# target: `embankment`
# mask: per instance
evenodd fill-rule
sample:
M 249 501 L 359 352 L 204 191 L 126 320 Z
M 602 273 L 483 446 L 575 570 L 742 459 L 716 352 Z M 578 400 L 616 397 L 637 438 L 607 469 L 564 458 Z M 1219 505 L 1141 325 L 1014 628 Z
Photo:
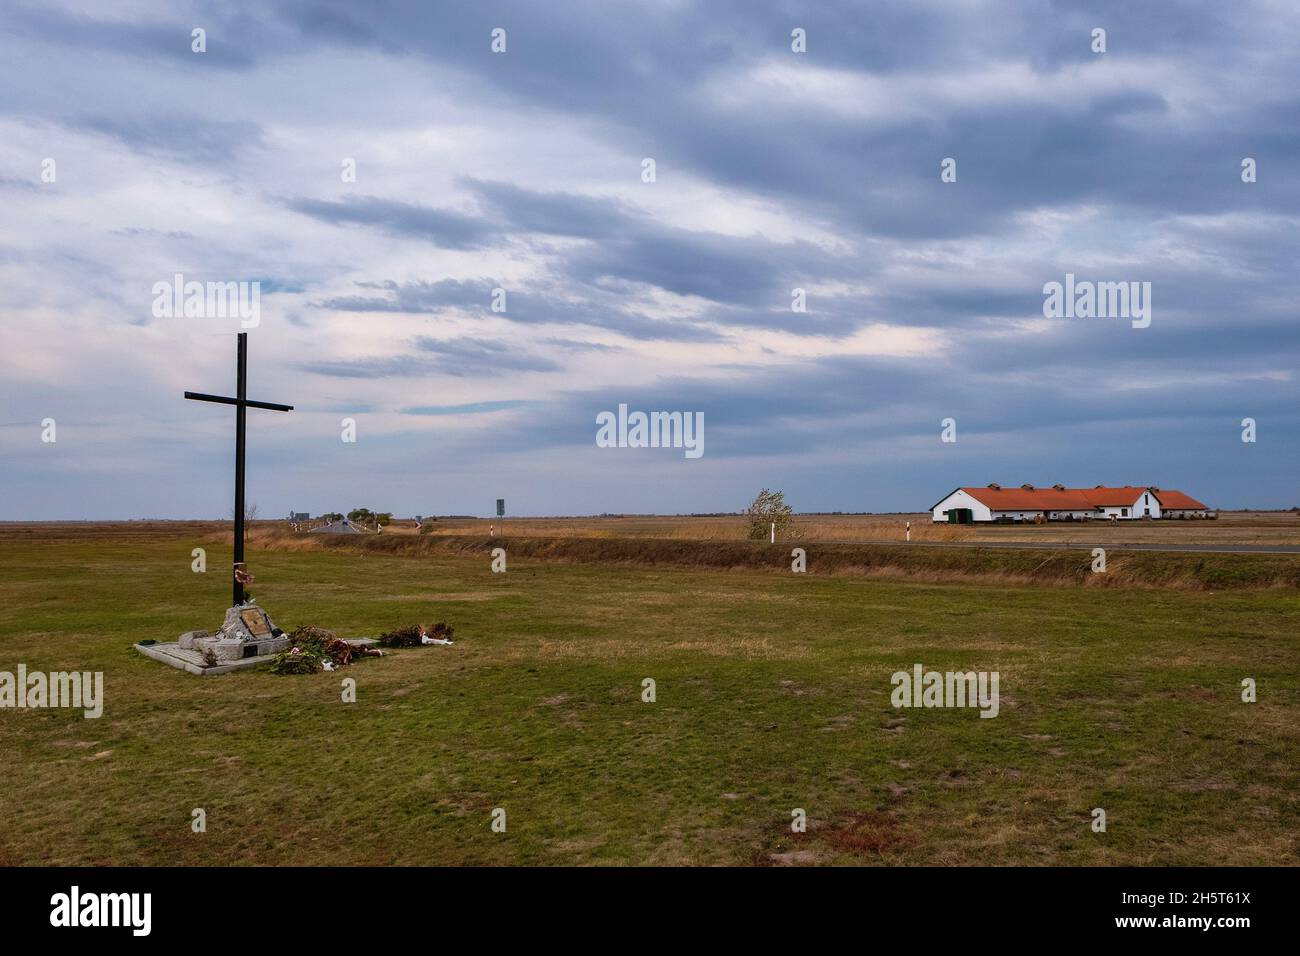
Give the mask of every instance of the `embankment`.
M 1206 590 L 1257 588 L 1300 588 L 1300 556 L 1108 550 L 1106 572 L 1094 574 L 1089 550 L 1048 550 L 917 547 L 894 545 L 786 541 L 774 546 L 766 542 L 697 541 L 677 539 L 456 535 L 306 535 L 266 529 L 250 534 L 249 546 L 278 550 L 335 550 L 398 556 L 475 555 L 486 559 L 493 548 L 505 548 L 511 559 L 603 565 L 761 570 L 790 573 L 793 548 L 806 550 L 808 573 L 918 579 L 933 582 L 990 582 L 1110 587 L 1114 586 Z

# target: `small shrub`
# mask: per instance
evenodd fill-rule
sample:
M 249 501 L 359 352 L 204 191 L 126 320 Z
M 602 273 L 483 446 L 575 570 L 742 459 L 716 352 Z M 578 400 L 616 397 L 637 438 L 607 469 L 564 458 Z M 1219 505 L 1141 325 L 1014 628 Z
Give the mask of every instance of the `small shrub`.
M 443 622 L 439 622 L 426 629 L 419 625 L 410 625 L 398 628 L 380 636 L 378 640 L 380 645 L 384 647 L 417 647 L 422 646 L 422 638 L 426 633 L 430 638 L 444 640 L 451 640 L 455 629 Z
M 294 630 L 289 636 L 291 641 L 295 645 L 300 646 L 305 643 L 318 643 L 337 638 L 336 633 L 327 629 L 310 625 L 303 625 Z
M 434 639 L 451 640 L 455 630 L 450 626 L 442 622 L 438 622 L 427 629 L 427 633 L 429 637 Z
M 269 666 L 270 672 L 278 674 L 307 674 L 319 672 L 323 669 L 323 659 L 321 655 L 311 650 L 305 650 L 299 647 L 293 647 L 273 657 Z
M 330 630 L 314 626 L 306 625 L 298 627 L 290 636 L 291 646 L 300 648 L 303 652 L 310 652 L 323 659 L 328 658 L 337 666 L 343 666 L 351 663 L 355 655 L 354 648 Z
M 421 628 L 417 625 L 408 625 L 383 634 L 378 639 L 380 645 L 384 647 L 416 647 L 421 646 Z
M 752 540 L 761 540 L 769 538 L 775 525 L 775 534 L 777 538 L 786 539 L 797 537 L 793 527 L 793 509 L 785 503 L 783 493 L 763 488 L 744 513 L 748 528 L 748 538 Z

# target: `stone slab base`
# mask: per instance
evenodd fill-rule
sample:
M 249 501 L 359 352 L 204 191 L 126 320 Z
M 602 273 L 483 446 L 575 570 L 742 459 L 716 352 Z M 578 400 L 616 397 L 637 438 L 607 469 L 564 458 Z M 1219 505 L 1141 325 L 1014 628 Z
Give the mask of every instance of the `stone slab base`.
M 142 654 L 155 660 L 199 676 L 217 675 L 260 665 L 270 660 L 272 655 L 257 656 L 235 661 L 225 662 L 209 667 L 204 665 L 204 656 L 199 652 L 181 647 L 178 642 L 147 645 L 137 644 L 133 647 Z M 348 643 L 354 646 L 369 646 L 377 643 L 377 639 L 367 638 L 346 639 Z
M 255 657 L 223 663 L 210 667 L 204 666 L 204 656 L 198 652 L 183 648 L 176 642 L 147 645 L 135 644 L 135 649 L 147 657 L 200 676 L 221 674 L 262 664 L 270 660 L 270 656 Z

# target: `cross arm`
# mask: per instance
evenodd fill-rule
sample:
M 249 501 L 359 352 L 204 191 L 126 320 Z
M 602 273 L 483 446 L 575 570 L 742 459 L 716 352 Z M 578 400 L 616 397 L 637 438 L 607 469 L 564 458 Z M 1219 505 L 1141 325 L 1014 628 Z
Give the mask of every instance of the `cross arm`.
M 221 396 L 186 391 L 183 396 L 188 399 L 232 405 L 252 407 L 280 411 L 292 411 L 294 406 Z

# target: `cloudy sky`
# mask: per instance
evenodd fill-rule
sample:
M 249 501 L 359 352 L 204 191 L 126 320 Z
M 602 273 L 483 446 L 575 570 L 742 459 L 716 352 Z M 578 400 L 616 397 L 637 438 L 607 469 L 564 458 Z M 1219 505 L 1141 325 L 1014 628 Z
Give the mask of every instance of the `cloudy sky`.
M 235 322 L 153 314 L 156 282 L 261 282 L 260 323 L 250 331 L 250 397 L 296 405 L 294 413 L 249 412 L 249 496 L 265 516 L 366 506 L 400 513 L 489 514 L 500 496 L 513 514 L 738 511 L 762 485 L 783 489 L 796 510 L 924 510 L 956 485 L 1117 483 L 1179 487 L 1219 508 L 1299 505 L 1300 14 L 1292 2 L 736 2 L 84 3 L 0 3 L 0 323 L 0 518 L 216 517 L 230 514 L 234 411 L 182 399 L 185 389 L 229 394 L 235 385 Z M 1045 318 L 1043 286 L 1070 273 L 1082 280 L 1151 282 L 1152 324 L 1140 329 L 1124 318 Z M 596 447 L 596 414 L 618 408 L 704 413 L 706 451 Z M 1257 442 L 1242 442 L 1242 418 L 1257 421 Z M 956 419 L 957 442 L 940 441 L 944 418 Z M 343 418 L 356 420 L 356 442 L 341 441 Z M 956 182 L 941 181 L 943 159 L 956 159 Z M 1257 182 L 1242 182 L 1244 158 L 1255 159 Z M 192 51 L 194 28 L 206 30 L 206 53 Z M 1091 51 L 1096 27 L 1105 28 L 1106 53 Z M 794 29 L 806 31 L 806 53 L 791 50 Z M 807 311 L 792 310 L 793 289 L 805 289 Z M 492 52 L 493 29 L 505 30 L 505 53 Z

